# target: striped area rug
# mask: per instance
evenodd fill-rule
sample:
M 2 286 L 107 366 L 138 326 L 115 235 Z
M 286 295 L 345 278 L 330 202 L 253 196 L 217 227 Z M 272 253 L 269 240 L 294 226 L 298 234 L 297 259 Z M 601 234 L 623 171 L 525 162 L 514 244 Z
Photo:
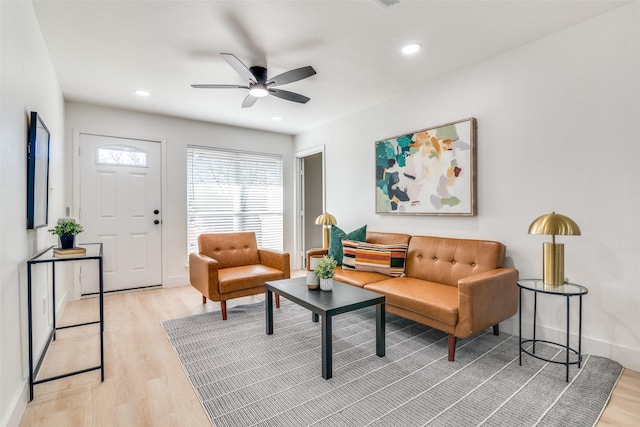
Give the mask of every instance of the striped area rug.
M 605 358 L 586 355 L 581 370 L 571 367 L 569 384 L 565 382 L 564 366 L 545 362 L 524 354 L 521 367 L 518 361 L 518 338 L 504 333 L 495 337 L 489 330 L 469 339 L 458 340 L 455 363 L 447 362 L 447 339 L 444 333 L 387 313 L 386 338 L 386 356 L 381 358 L 375 355 L 375 311 L 371 307 L 333 318 L 333 378 L 325 381 L 321 375 L 320 340 L 320 323 L 312 323 L 310 311 L 283 299 L 281 308 L 274 310 L 274 335 L 266 335 L 263 303 L 232 308 L 227 321 L 222 321 L 219 313 L 208 313 L 162 322 L 165 331 L 213 425 L 218 427 L 283 426 L 593 426 L 598 419 L 622 371 L 620 364 Z M 558 348 L 537 344 L 537 354 L 561 358 Z

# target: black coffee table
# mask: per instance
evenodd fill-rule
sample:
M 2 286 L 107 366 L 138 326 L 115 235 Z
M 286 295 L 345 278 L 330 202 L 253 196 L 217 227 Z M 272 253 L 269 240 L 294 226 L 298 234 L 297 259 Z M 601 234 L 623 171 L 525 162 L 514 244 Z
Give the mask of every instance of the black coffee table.
M 339 314 L 348 312 L 372 305 L 376 305 L 376 354 L 382 358 L 385 354 L 385 299 L 383 295 L 339 282 L 334 280 L 333 291 L 309 290 L 306 285 L 306 277 L 265 282 L 266 294 L 266 334 L 273 334 L 273 293 L 278 294 L 295 303 L 310 310 L 312 314 L 312 321 L 317 322 L 319 316 L 322 316 L 322 377 L 328 379 L 332 377 L 332 317 Z

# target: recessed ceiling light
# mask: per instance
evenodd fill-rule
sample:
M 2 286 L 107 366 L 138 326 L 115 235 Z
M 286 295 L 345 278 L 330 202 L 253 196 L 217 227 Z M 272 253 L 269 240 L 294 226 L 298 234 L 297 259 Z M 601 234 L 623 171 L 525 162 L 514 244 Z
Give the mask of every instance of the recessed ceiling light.
M 402 53 L 408 55 L 417 53 L 421 48 L 421 45 L 417 43 L 406 44 L 402 49 Z
M 136 95 L 146 97 L 150 95 L 151 94 L 147 91 L 143 90 L 135 90 L 134 92 Z
M 282 119 L 282 117 L 277 116 L 273 116 L 272 119 L 274 121 L 281 121 Z

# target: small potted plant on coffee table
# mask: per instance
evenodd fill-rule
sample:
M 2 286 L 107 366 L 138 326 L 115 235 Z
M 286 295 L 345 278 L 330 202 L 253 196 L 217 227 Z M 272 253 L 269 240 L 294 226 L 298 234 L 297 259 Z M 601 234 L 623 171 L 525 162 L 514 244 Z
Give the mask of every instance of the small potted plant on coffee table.
M 71 249 L 75 247 L 75 236 L 80 233 L 84 231 L 82 226 L 78 223 L 72 220 L 62 220 L 57 223 L 55 227 L 48 230 L 51 234 L 59 236 L 60 242 L 60 247 L 63 249 Z
M 337 265 L 336 260 L 331 256 L 324 256 L 318 263 L 315 270 L 316 275 L 319 279 L 320 285 L 320 289 L 324 291 L 331 291 L 333 284 L 334 270 Z

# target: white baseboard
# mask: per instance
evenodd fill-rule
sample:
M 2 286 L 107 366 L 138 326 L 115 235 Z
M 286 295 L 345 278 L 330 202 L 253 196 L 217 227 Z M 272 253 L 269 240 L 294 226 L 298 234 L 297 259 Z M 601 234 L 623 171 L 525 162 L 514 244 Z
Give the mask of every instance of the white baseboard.
M 183 274 L 185 275 L 179 275 L 171 276 L 167 277 L 165 281 L 163 283 L 163 287 L 168 288 L 181 286 L 188 285 L 190 284 L 190 280 L 188 274 Z
M 23 382 L 21 387 L 18 387 L 16 392 L 9 406 L 7 413 L 3 414 L 3 416 L 0 420 L 0 426 L 5 427 L 18 427 L 26 409 L 28 401 L 28 387 L 28 380 Z

